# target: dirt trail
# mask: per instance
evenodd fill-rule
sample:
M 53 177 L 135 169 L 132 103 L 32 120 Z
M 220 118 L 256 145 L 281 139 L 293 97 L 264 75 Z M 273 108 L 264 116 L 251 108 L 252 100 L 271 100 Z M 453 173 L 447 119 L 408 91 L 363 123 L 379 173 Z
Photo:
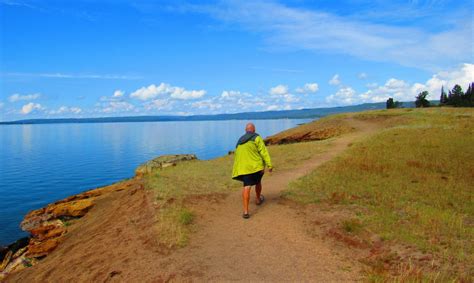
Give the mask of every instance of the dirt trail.
M 54 252 L 39 264 L 9 278 L 9 281 L 34 282 L 58 282 L 73 281 L 78 282 L 101 281 L 155 282 L 166 281 L 313 281 L 322 282 L 361 281 L 361 264 L 350 258 L 350 254 L 342 255 L 332 248 L 330 242 L 312 237 L 308 234 L 303 220 L 298 216 L 298 211 L 280 202 L 280 194 L 289 182 L 307 174 L 345 150 L 350 143 L 375 131 L 377 127 L 371 123 L 354 120 L 349 121 L 356 131 L 335 139 L 327 152 L 318 155 L 294 169 L 265 175 L 263 182 L 263 192 L 267 201 L 260 207 L 254 205 L 254 193 L 252 189 L 251 219 L 245 220 L 241 218 L 241 191 L 232 193 L 218 204 L 210 204 L 197 210 L 196 232 L 192 236 L 188 246 L 165 255 L 160 252 L 155 240 L 157 236 L 152 228 L 153 209 L 150 205 L 145 192 L 140 188 L 114 193 L 103 201 L 103 205 L 99 204 L 67 234 L 68 239 Z

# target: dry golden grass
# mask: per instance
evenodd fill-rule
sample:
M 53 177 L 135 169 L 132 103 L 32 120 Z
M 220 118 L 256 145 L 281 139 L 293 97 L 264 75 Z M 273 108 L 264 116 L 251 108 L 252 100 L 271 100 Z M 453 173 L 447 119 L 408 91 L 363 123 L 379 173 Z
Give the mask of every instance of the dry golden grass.
M 398 274 L 373 273 L 370 278 L 375 281 L 394 280 L 413 280 L 436 279 L 440 281 L 449 280 L 471 280 L 474 273 L 473 265 L 474 259 L 474 124 L 474 109 L 436 109 L 377 111 L 355 114 L 353 118 L 378 120 L 387 127 L 373 137 L 354 144 L 343 154 L 334 160 L 327 163 L 310 174 L 292 183 L 283 196 L 302 203 L 332 203 L 336 197 L 338 205 L 347 205 L 347 208 L 362 207 L 354 217 L 358 221 L 346 222 L 344 229 L 355 230 L 362 229 L 379 235 L 386 242 L 411 246 L 424 253 L 433 255 L 437 265 L 429 271 L 416 272 L 416 263 L 405 263 Z M 355 229 L 351 223 L 362 226 Z

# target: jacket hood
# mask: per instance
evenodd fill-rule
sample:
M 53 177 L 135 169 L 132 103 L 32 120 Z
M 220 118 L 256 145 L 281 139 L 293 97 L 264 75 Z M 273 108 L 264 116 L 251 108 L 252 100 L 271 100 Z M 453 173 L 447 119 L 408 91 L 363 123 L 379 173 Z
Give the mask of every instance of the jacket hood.
M 256 134 L 258 133 L 246 132 L 246 134 L 245 134 L 239 138 L 238 143 L 237 141 L 236 147 L 238 147 L 240 145 L 244 144 L 249 141 L 254 140 L 255 140 L 256 137 L 260 135 Z

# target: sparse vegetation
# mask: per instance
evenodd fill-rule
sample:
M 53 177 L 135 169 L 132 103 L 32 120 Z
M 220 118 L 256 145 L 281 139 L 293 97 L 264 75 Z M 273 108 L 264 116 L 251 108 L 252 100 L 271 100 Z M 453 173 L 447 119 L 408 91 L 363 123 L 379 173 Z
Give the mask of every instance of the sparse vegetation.
M 345 206 L 350 210 L 359 207 L 357 220 L 351 219 L 342 222 L 342 229 L 351 234 L 362 229 L 378 235 L 388 243 L 400 244 L 416 248 L 420 252 L 433 255 L 437 265 L 425 270 L 422 277 L 415 277 L 420 275 L 417 263 L 411 263 L 407 257 L 398 262 L 401 264 L 389 273 L 383 273 L 387 270 L 374 268 L 371 278 L 378 278 L 384 281 L 389 278 L 399 280 L 420 280 L 437 278 L 437 280 L 469 280 L 473 275 L 474 249 L 473 245 L 474 233 L 473 221 L 474 217 L 474 204 L 473 200 L 474 174 L 474 111 L 470 109 L 452 109 L 432 108 L 420 110 L 373 111 L 354 115 L 360 119 L 380 119 L 399 116 L 395 123 L 373 137 L 353 144 L 343 155 L 325 164 L 310 174 L 292 183 L 283 196 L 302 203 L 333 203 L 334 195 L 338 196 L 337 207 Z

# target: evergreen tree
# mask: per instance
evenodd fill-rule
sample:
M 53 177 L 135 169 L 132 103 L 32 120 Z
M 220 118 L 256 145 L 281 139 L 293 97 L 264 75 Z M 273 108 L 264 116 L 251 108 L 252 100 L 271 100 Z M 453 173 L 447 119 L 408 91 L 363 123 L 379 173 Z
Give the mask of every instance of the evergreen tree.
M 394 102 L 393 98 L 389 98 L 386 102 L 386 109 L 390 109 L 395 108 L 394 106 Z
M 464 95 L 465 96 L 462 90 L 461 86 L 460 86 L 456 84 L 453 88 L 449 93 L 448 100 L 448 104 L 451 105 L 458 107 L 463 105 L 463 100 L 465 99 Z
M 425 98 L 429 95 L 428 91 L 424 91 L 420 93 L 416 96 L 415 106 L 418 108 L 423 107 L 428 107 L 430 106 L 430 102 Z
M 471 83 L 470 83 L 467 90 L 465 94 L 465 99 L 467 103 L 467 106 L 474 107 L 474 82 L 473 82 Z
M 398 101 L 394 101 L 393 98 L 389 98 L 386 103 L 386 109 L 402 108 L 400 107 L 402 107 L 402 103 Z
M 444 90 L 444 86 L 442 86 L 441 90 L 440 101 L 440 105 L 446 105 L 448 101 L 448 97 L 445 91 Z

